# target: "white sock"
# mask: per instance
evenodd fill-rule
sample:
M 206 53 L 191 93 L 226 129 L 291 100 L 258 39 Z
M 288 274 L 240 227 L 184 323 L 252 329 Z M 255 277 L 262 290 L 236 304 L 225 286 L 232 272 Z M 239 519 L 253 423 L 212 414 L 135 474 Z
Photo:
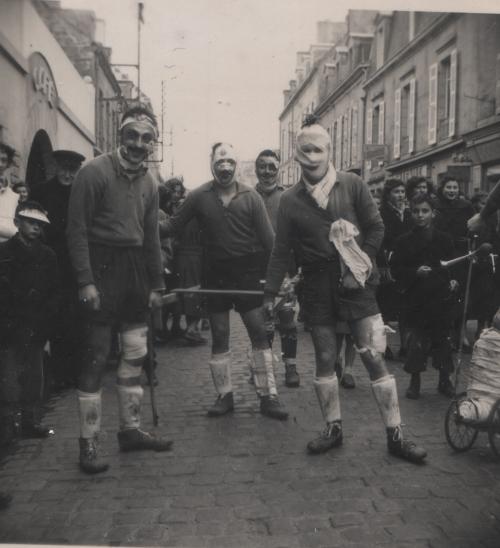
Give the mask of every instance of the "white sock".
M 372 382 L 371 387 L 381 415 L 386 428 L 392 428 L 399 427 L 401 424 L 399 405 L 396 385 L 396 381 L 393 375 L 387 375 Z
M 233 391 L 231 379 L 231 365 L 230 360 L 231 356 L 230 352 L 219 354 L 214 354 L 209 362 L 211 372 L 214 385 L 217 392 L 221 397 L 228 393 Z
M 79 405 L 80 431 L 80 436 L 83 438 L 90 439 L 100 432 L 101 427 L 102 405 L 101 391 L 93 393 L 89 393 L 77 390 L 78 401 Z
M 313 383 L 320 406 L 324 418 L 327 423 L 341 420 L 340 404 L 338 382 L 336 375 L 329 377 L 315 377 Z
M 254 382 L 256 391 L 259 396 L 273 395 L 277 396 L 277 391 L 274 370 L 274 359 L 272 351 L 269 347 L 268 349 L 257 350 L 253 350 L 252 354 L 253 360 L 253 364 Z
M 117 389 L 119 404 L 120 429 L 138 429 L 140 426 L 140 407 L 144 391 L 140 385 L 135 385 L 129 386 L 117 384 Z

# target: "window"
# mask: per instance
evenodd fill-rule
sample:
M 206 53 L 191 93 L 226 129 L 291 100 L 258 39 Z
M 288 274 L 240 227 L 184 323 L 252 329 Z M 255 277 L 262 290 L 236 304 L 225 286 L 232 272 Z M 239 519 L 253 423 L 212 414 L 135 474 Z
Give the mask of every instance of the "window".
M 411 78 L 403 87 L 396 90 L 395 104 L 394 147 L 394 155 L 396 158 L 403 154 L 413 153 L 414 149 L 415 113 L 415 78 Z
M 356 164 L 358 160 L 358 110 L 356 106 L 351 109 L 351 164 Z
M 385 105 L 384 101 L 381 101 L 373 107 L 367 110 L 366 142 L 368 144 L 384 144 L 385 136 Z
M 429 123 L 428 128 L 429 132 L 428 139 L 429 144 L 433 144 L 440 140 L 455 135 L 456 129 L 456 103 L 457 81 L 457 53 L 454 49 L 449 55 L 429 67 Z
M 337 135 L 337 122 L 336 120 L 333 124 L 331 132 L 332 146 L 332 157 L 337 165 Z

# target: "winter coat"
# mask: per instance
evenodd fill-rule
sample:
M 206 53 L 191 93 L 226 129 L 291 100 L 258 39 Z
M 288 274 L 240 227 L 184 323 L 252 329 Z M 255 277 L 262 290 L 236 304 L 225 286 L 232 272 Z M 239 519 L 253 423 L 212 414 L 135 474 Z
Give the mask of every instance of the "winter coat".
M 29 246 L 23 243 L 17 234 L 7 241 L 0 243 L 0 308 L 2 312 L 0 318 L 0 341 L 5 343 L 22 327 L 30 327 L 38 338 L 44 340 L 49 337 L 59 305 L 59 274 L 55 252 L 38 240 Z

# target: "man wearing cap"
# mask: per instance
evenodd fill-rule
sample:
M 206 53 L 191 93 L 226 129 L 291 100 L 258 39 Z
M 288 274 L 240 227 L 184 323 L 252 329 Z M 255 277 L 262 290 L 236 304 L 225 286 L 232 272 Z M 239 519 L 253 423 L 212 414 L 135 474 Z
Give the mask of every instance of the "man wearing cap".
M 269 254 L 272 248 L 274 235 L 263 201 L 254 190 L 239 182 L 236 175 L 237 157 L 233 147 L 226 143 L 218 143 L 213 146 L 211 156 L 211 167 L 214 178 L 191 192 L 175 215 L 169 220 L 166 229 L 175 236 L 194 217 L 199 221 L 206 258 L 203 288 L 219 290 L 259 290 Z M 243 320 L 252 344 L 252 365 L 256 391 L 260 399 L 260 411 L 263 415 L 280 420 L 286 420 L 288 415 L 281 406 L 277 394 L 273 369 L 273 357 L 267 338 L 261 295 L 211 295 L 208 299 L 208 310 L 212 333 L 212 355 L 209 364 L 218 398 L 215 403 L 207 412 L 213 418 L 234 410 L 233 387 L 231 377 L 231 355 L 229 347 L 229 312 L 234 307 Z
M 120 425 L 118 440 L 120 451 L 144 450 L 167 451 L 173 443 L 140 429 L 140 406 L 143 395 L 140 378 L 147 351 L 147 323 L 151 307 L 161 302 L 159 292 L 164 286 L 163 282 L 158 224 L 158 185 L 145 166 L 145 162 L 157 138 L 157 124 L 154 115 L 143 106 L 136 106 L 126 111 L 121 119 L 119 148 L 112 153 L 102 155 L 86 163 L 80 170 L 72 186 L 69 205 L 67 234 L 69 251 L 78 286 L 78 296 L 85 314 L 85 330 L 84 337 L 86 349 L 78 382 L 78 397 L 80 417 L 80 468 L 87 473 L 105 472 L 109 465 L 99 456 L 97 440 L 101 424 L 101 387 L 113 326 L 119 330 L 122 351 L 116 379 L 119 405 Z
M 55 319 L 54 334 L 50 341 L 50 365 L 56 390 L 71 386 L 75 386 L 78 373 L 81 354 L 80 342 L 82 327 L 81 315 L 79 311 L 77 295 L 77 287 L 70 261 L 65 231 L 67 226 L 69 198 L 74 179 L 85 157 L 77 152 L 70 150 L 56 150 L 52 154 L 56 169 L 55 176 L 48 181 L 34 186 L 31 190 L 31 198 L 39 202 L 46 209 L 50 223 L 44 231 L 46 243 L 53 249 L 56 254 L 61 275 L 61 292 L 60 309 Z
M 17 230 L 14 220 L 15 211 L 19 200 L 19 195 L 12 190 L 10 186 L 10 180 L 8 174 L 8 168 L 12 165 L 15 152 L 11 147 L 4 143 L 0 143 L 0 242 L 5 242 L 15 234 Z
M 59 276 L 56 257 L 53 251 L 41 242 L 42 227 L 47 226 L 49 221 L 42 206 L 34 201 L 25 201 L 18 205 L 14 220 L 18 232 L 6 242 L 0 243 L 0 353 L 0 445 L 7 443 L 21 430 L 22 436 L 40 438 L 49 435 L 49 429 L 41 424 L 41 412 L 40 403 L 43 386 L 43 348 L 48 338 L 50 325 L 57 308 L 59 288 Z
M 278 154 L 270 149 L 265 149 L 258 154 L 255 164 L 255 170 L 258 180 L 256 190 L 262 197 L 274 231 L 276 232 L 278 207 L 282 195 L 285 189 L 278 184 L 280 161 Z M 294 297 L 290 297 L 277 307 L 278 328 L 280 333 L 282 358 L 285 365 L 285 384 L 289 387 L 298 387 L 300 383 L 300 378 L 296 368 L 297 338 L 297 328 L 294 318 Z M 271 345 L 274 338 L 274 329 L 268 333 Z M 293 261 L 290 259 L 290 266 L 294 269 Z
M 304 305 L 312 327 L 312 336 L 316 358 L 316 373 L 313 383 L 326 426 L 320 436 L 307 444 L 309 452 L 315 454 L 327 451 L 343 443 L 338 382 L 335 372 L 336 344 L 335 324 L 339 320 L 347 321 L 359 353 L 370 377 L 372 390 L 386 428 L 388 449 L 391 454 L 413 462 L 421 462 L 427 454 L 424 450 L 403 437 L 395 378 L 389 374 L 384 362 L 383 355 L 386 345 L 386 331 L 378 309 L 374 291 L 375 271 L 374 262 L 384 234 L 384 226 L 367 186 L 355 174 L 336 171 L 330 160 L 331 146 L 329 134 L 311 116 L 297 135 L 295 157 L 301 167 L 302 176 L 299 182 L 283 194 L 279 206 L 275 244 L 267 271 L 265 291 L 265 308 L 270 311 L 288 266 L 290 250 L 293 250 L 304 277 Z

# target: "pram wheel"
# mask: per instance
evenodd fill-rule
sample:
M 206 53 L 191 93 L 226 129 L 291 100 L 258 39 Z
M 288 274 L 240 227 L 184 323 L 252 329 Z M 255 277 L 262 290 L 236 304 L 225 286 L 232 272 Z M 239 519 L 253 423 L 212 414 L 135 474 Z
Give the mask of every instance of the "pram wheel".
M 478 416 L 477 408 L 473 402 L 468 399 L 466 393 L 462 393 L 455 398 L 450 404 L 446 413 L 445 422 L 445 433 L 448 444 L 457 452 L 464 452 L 470 449 L 474 443 L 478 434 L 478 430 L 470 424 L 478 421 Z M 462 405 L 468 407 L 466 408 L 468 420 L 464 420 L 460 411 Z
M 500 399 L 494 405 L 490 413 L 488 421 L 488 436 L 490 445 L 492 450 L 497 457 L 500 458 Z

